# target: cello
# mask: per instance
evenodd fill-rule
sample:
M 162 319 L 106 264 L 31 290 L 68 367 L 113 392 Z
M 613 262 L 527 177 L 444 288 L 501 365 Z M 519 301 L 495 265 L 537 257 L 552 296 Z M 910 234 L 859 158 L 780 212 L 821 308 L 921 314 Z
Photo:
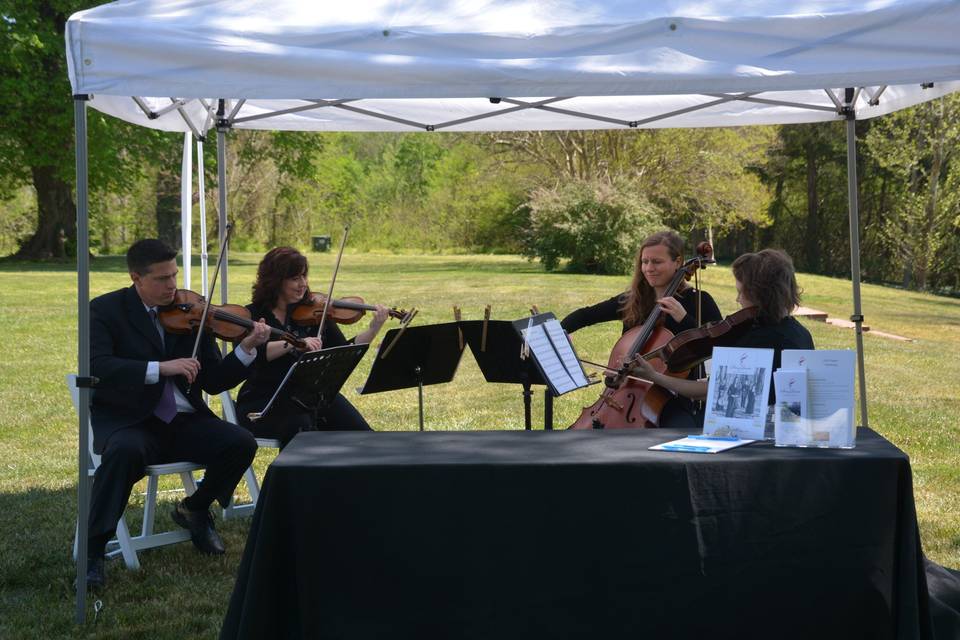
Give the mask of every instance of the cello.
M 608 360 L 607 370 L 613 372 L 605 377 L 606 388 L 594 405 L 584 408 L 579 417 L 569 428 L 574 429 L 631 428 L 654 427 L 659 426 L 659 418 L 668 401 L 675 396 L 661 386 L 628 375 L 636 359 L 659 349 L 670 342 L 675 335 L 662 325 L 662 309 L 656 304 L 643 323 L 626 331 L 615 344 Z M 712 246 L 705 241 L 697 245 L 696 256 L 683 263 L 676 271 L 662 297 L 672 297 L 678 290 L 682 282 L 690 279 L 697 270 L 714 263 Z M 663 360 L 656 356 L 648 359 L 656 370 L 677 377 L 686 377 L 687 371 L 669 371 Z

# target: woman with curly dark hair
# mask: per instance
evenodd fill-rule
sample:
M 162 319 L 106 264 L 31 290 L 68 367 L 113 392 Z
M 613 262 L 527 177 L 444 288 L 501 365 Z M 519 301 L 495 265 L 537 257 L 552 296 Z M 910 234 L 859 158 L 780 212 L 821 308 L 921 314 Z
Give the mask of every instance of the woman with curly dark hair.
M 330 407 L 318 416 L 318 423 L 314 425 L 313 414 L 294 403 L 289 396 L 279 395 L 266 416 L 255 422 L 247 420 L 247 413 L 261 411 L 273 395 L 286 373 L 299 356 L 299 352 L 286 341 L 271 341 L 259 350 L 248 378 L 239 391 L 237 400 L 238 420 L 258 437 L 279 439 L 284 447 L 300 430 L 371 430 L 366 420 L 346 398 L 339 393 Z M 253 287 L 252 302 L 247 307 L 253 318 L 262 318 L 269 325 L 302 338 L 310 350 L 340 346 L 350 343 L 363 344 L 371 342 L 387 319 L 388 309 L 377 304 L 369 328 L 348 341 L 335 322 L 325 322 L 323 337 L 317 336 L 318 326 L 306 327 L 292 323 L 292 309 L 310 296 L 307 258 L 292 247 L 277 247 L 268 252 L 260 262 Z

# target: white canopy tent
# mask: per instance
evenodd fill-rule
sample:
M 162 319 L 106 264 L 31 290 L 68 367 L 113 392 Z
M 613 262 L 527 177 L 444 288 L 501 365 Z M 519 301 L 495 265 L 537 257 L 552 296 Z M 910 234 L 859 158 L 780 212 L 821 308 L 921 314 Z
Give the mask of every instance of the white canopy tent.
M 858 354 L 862 425 L 867 423 L 862 344 L 854 120 L 883 115 L 960 89 L 960 3 L 956 0 L 816 0 L 788 3 L 765 0 L 660 1 L 516 0 L 358 0 L 340 5 L 289 0 L 125 0 L 74 14 L 66 25 L 67 59 L 75 101 L 77 141 L 78 266 L 78 369 L 81 381 L 89 381 L 89 318 L 86 106 L 144 126 L 203 137 L 217 130 L 221 235 L 227 219 L 225 184 L 226 133 L 234 128 L 322 131 L 466 131 L 730 126 L 846 120 L 847 124 L 853 306 Z M 87 388 L 81 388 L 79 496 L 86 496 Z M 77 616 L 84 619 L 86 528 L 80 527 Z M 78 512 L 85 523 L 87 506 L 81 498 Z

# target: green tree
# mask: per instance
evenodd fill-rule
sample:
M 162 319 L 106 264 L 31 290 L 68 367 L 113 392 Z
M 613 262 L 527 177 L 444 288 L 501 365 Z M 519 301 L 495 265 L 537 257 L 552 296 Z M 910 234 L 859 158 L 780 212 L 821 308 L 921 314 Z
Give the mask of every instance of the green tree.
M 627 186 L 595 181 L 566 181 L 553 188 L 538 188 L 532 194 L 526 206 L 529 211 L 529 227 L 525 236 L 526 256 L 538 258 L 547 270 L 555 270 L 563 259 L 569 259 L 568 270 L 578 272 L 617 274 L 629 272 L 636 249 L 648 234 L 663 227 L 662 220 L 657 209 Z
M 20 257 L 31 258 L 67 255 L 75 244 L 76 208 L 72 192 L 75 178 L 73 104 L 66 66 L 64 30 L 67 19 L 71 13 L 100 3 L 85 1 L 55 0 L 0 0 L 0 108 L 0 172 L 4 177 L 0 184 L 7 194 L 25 184 L 34 187 L 37 205 L 37 227 L 16 253 Z M 133 135 L 133 127 L 88 110 L 90 195 L 129 189 L 142 174 L 143 163 L 135 162 L 126 164 L 117 161 L 123 157 L 140 158 L 150 154 L 157 139 L 151 132 L 143 130 Z

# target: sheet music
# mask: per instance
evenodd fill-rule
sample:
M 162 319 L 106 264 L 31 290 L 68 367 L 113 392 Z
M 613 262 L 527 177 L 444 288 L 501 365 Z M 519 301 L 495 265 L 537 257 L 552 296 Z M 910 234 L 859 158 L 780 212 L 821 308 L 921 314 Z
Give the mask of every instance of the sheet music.
M 567 337 L 560 324 L 555 318 L 542 324 L 534 325 L 523 332 L 533 354 L 548 380 L 559 395 L 578 388 L 589 386 L 586 378 Z

